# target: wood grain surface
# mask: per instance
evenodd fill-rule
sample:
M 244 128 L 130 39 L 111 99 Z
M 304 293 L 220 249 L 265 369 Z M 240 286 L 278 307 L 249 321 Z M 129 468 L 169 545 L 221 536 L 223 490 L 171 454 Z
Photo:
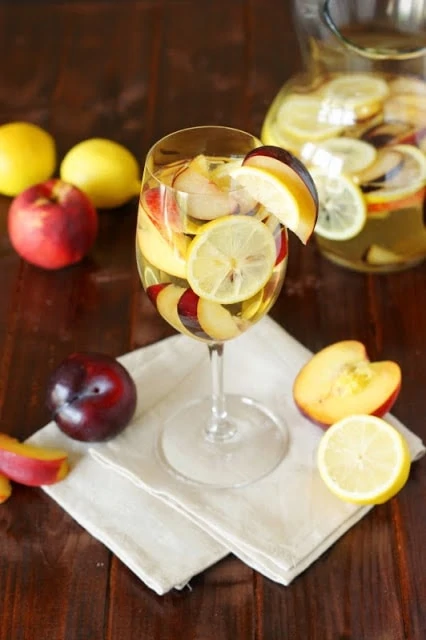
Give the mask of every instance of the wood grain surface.
M 408 484 L 396 498 L 374 510 L 342 538 L 288 588 L 273 583 L 230 556 L 192 580 L 191 588 L 159 597 L 40 490 L 15 485 L 12 497 L 0 507 L 0 640 L 424 640 L 426 636 L 426 462 L 415 464 Z M 163 134 L 186 126 L 211 123 L 234 126 L 259 134 L 264 115 L 279 88 L 301 64 L 288 0 L 62 1 L 0 1 L 0 124 L 17 119 L 38 123 L 55 135 L 60 159 L 73 144 L 92 136 L 108 137 L 126 145 L 142 163 L 148 147 Z M 92 253 L 79 265 L 54 272 L 43 271 L 21 261 L 10 245 L 7 230 L 8 197 L 0 197 L 0 430 L 24 440 L 49 420 L 43 396 L 53 366 L 73 350 L 100 350 L 115 356 L 173 333 L 147 300 L 137 275 L 133 248 L 137 206 L 135 200 L 116 210 L 101 213 L 100 233 Z M 426 265 L 394 275 L 374 276 L 349 272 L 324 261 L 313 243 L 304 250 L 292 236 L 288 274 L 284 290 L 270 315 L 312 351 L 340 339 L 355 338 L 364 342 L 372 359 L 394 359 L 403 367 L 403 387 L 393 413 L 426 440 Z

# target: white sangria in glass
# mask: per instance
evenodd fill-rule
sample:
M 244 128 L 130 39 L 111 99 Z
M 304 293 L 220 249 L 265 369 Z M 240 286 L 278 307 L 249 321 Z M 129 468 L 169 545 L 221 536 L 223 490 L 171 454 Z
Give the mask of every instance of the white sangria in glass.
M 158 141 L 147 154 L 142 182 L 136 237 L 136 255 L 139 274 L 146 293 L 162 317 L 178 332 L 207 344 L 213 373 L 211 395 L 186 404 L 162 426 L 157 451 L 163 463 L 180 478 L 212 487 L 230 487 L 248 484 L 264 476 L 274 469 L 285 456 L 287 441 L 285 421 L 251 398 L 225 394 L 223 387 L 223 354 L 225 342 L 239 336 L 265 315 L 273 305 L 281 289 L 286 272 L 288 248 L 287 224 L 305 244 L 313 230 L 317 215 L 317 195 L 312 179 L 303 164 L 291 154 L 276 147 L 262 147 L 260 141 L 250 134 L 236 129 L 218 126 L 201 126 L 174 132 Z
M 426 255 L 425 191 L 426 187 L 426 6 L 423 0 L 410 6 L 403 0 L 384 0 L 378 3 L 367 0 L 297 0 L 295 14 L 307 67 L 306 73 L 298 74 L 285 84 L 273 102 L 265 119 L 261 136 L 264 143 L 280 145 L 290 150 L 305 162 L 318 188 L 320 209 L 315 235 L 320 252 L 334 262 L 359 271 L 386 272 L 403 269 L 421 263 Z

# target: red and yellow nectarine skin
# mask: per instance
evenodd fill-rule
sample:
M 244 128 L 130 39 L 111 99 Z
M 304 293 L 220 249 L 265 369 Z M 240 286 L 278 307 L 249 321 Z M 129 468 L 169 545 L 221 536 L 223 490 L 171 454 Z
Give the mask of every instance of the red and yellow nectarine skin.
M 92 248 L 98 232 L 98 214 L 88 197 L 78 188 L 57 179 L 52 179 L 30 187 L 17 196 L 13 200 L 8 213 L 8 230 L 11 243 L 18 254 L 28 262 L 45 269 L 59 269 L 79 262 Z
M 67 475 L 69 468 L 67 456 L 66 452 L 62 450 L 36 446 L 29 444 L 23 443 L 12 437 L 6 434 L 0 434 L 0 473 L 4 474 L 9 479 L 28 486 L 38 486 L 52 484 L 61 480 Z
M 0 504 L 4 503 L 10 496 L 12 492 L 12 487 L 9 478 L 8 478 L 4 475 L 0 473 Z
M 301 413 L 321 427 L 326 428 L 344 417 L 354 414 L 366 414 L 382 417 L 391 409 L 398 396 L 401 386 L 401 371 L 399 365 L 393 361 L 370 362 L 363 343 L 353 340 L 347 340 L 332 344 L 315 354 L 301 369 L 296 377 L 293 387 L 293 398 Z

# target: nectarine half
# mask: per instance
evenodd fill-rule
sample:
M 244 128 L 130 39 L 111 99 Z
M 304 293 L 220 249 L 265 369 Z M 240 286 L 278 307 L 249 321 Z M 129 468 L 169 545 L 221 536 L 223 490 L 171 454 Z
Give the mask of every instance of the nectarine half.
M 325 428 L 343 418 L 353 414 L 367 414 L 381 417 L 391 409 L 399 393 L 401 385 L 401 371 L 398 364 L 392 361 L 370 362 L 363 343 L 353 340 L 345 340 L 326 347 L 313 356 L 301 369 L 295 379 L 293 387 L 293 395 L 296 405 L 303 414 L 314 422 Z

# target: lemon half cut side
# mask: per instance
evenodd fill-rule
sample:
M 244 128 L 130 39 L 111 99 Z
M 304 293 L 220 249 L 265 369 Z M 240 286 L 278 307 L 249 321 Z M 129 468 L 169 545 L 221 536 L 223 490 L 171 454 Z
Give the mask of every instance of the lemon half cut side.
M 408 479 L 411 461 L 408 445 L 405 439 L 399 431 L 383 419 L 370 415 L 353 415 L 342 419 L 329 427 L 322 437 L 317 452 L 317 462 L 320 475 L 330 491 L 343 500 L 357 504 L 380 504 L 390 499 L 400 491 Z

